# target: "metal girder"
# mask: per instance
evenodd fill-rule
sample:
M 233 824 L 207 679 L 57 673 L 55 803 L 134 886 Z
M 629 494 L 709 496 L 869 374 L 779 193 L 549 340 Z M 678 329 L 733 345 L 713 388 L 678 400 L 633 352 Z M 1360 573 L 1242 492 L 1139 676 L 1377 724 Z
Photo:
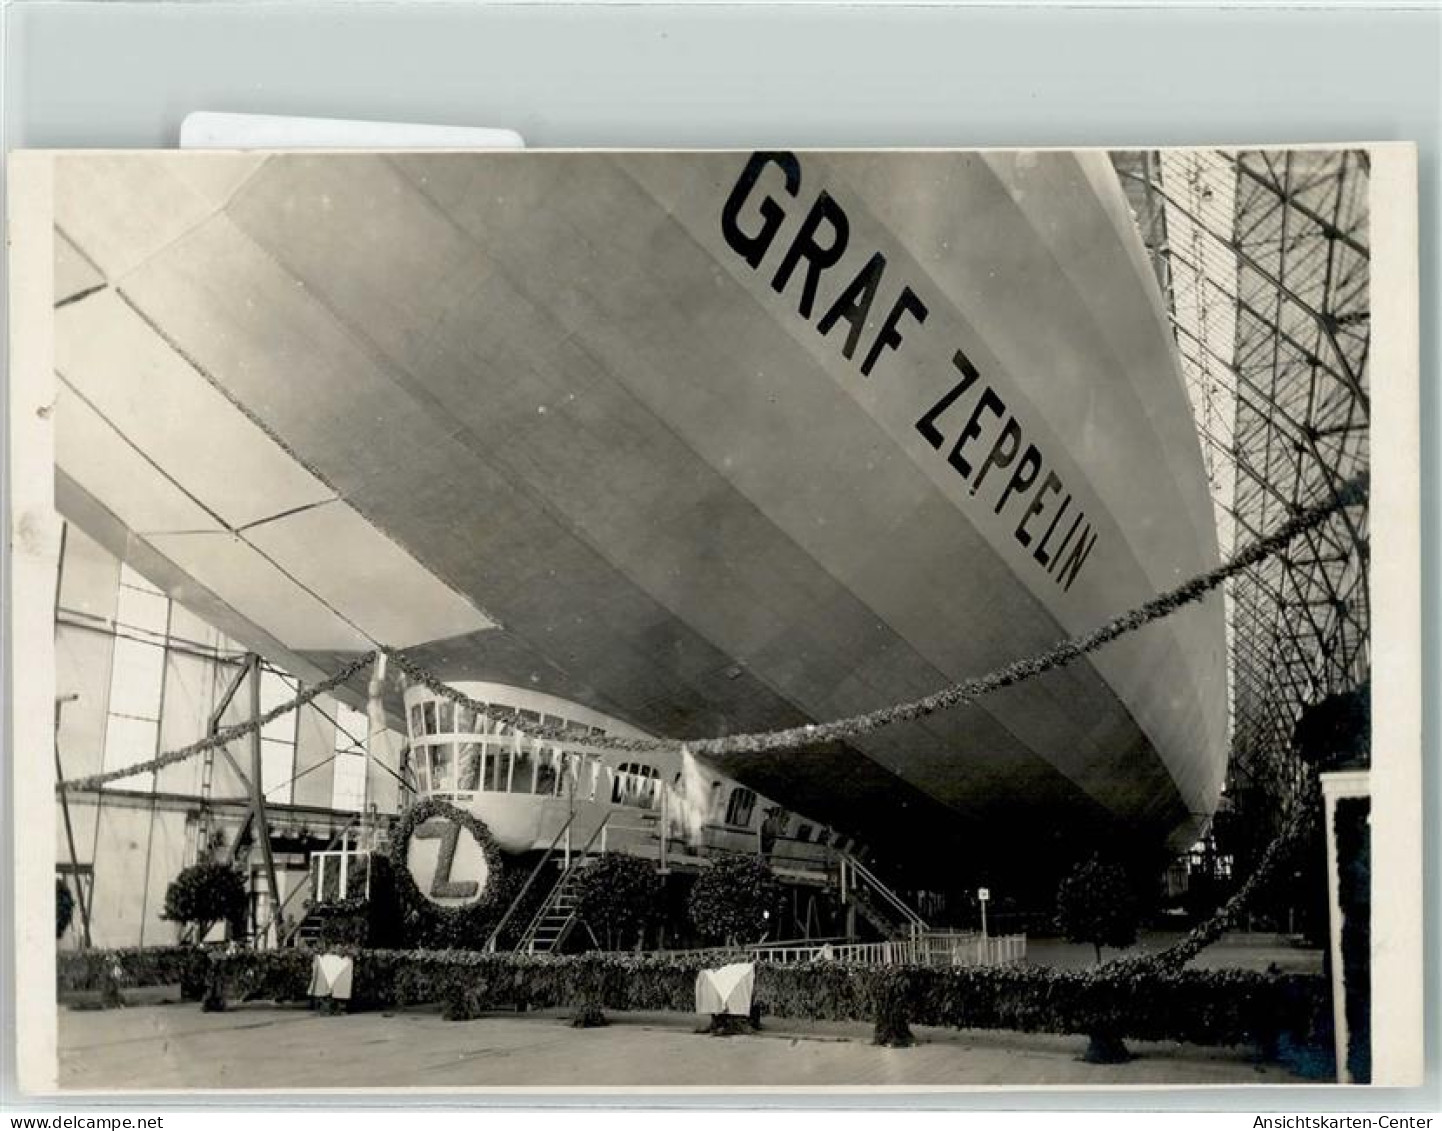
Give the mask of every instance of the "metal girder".
M 1346 384 L 1352 393 L 1365 406 L 1369 404 L 1368 396 L 1357 375 L 1352 370 L 1346 354 L 1324 316 L 1283 281 L 1271 273 L 1240 243 L 1231 237 L 1219 234 L 1201 217 L 1193 216 L 1192 221 L 1204 234 L 1236 255 L 1240 263 L 1259 277 L 1262 281 L 1275 289 L 1279 300 L 1286 300 L 1321 327 L 1330 345 L 1339 369 L 1335 375 Z M 1310 356 L 1318 356 L 1296 341 L 1281 324 L 1280 316 L 1270 320 L 1237 294 L 1235 300 L 1239 305 L 1260 320 L 1271 325 L 1276 335 Z M 1183 206 L 1165 192 L 1158 189 L 1159 193 L 1168 204 L 1178 207 Z
M 1258 538 L 1308 504 L 1331 495 L 1368 465 L 1369 250 L 1365 159 L 1345 151 L 1298 150 L 1243 153 L 1195 151 L 1116 155 L 1114 161 L 1163 285 L 1218 509 L 1240 538 Z M 1283 554 L 1248 570 L 1224 588 L 1232 671 L 1233 749 L 1229 778 L 1258 784 L 1269 808 L 1246 816 L 1269 827 L 1292 803 L 1308 774 L 1290 743 L 1300 712 L 1321 696 L 1348 689 L 1367 677 L 1370 608 L 1367 591 L 1369 547 L 1365 512 L 1343 512 Z
M 281 898 L 271 842 L 263 779 L 263 746 L 260 727 L 256 727 L 250 734 L 252 776 L 250 782 L 252 823 L 261 848 L 272 909 L 281 907 Z M 254 655 L 250 663 L 249 692 L 250 719 L 257 720 L 262 716 L 261 703 L 262 662 L 260 655 Z M 258 948 L 263 942 L 257 937 L 253 942 Z
M 1252 393 L 1266 402 L 1266 409 L 1242 396 L 1238 387 L 1228 390 L 1246 407 L 1271 420 L 1279 419 L 1291 429 L 1296 439 L 1309 449 L 1317 467 L 1327 479 L 1329 489 L 1334 496 L 1342 481 L 1330 459 L 1317 447 L 1316 440 L 1325 431 L 1313 423 L 1303 424 L 1294 419 L 1282 404 L 1274 391 L 1270 393 L 1255 385 L 1243 372 L 1243 367 L 1235 362 L 1220 358 L 1213 349 L 1173 318 L 1173 327 L 1175 332 L 1206 352 L 1208 358 L 1221 365 L 1240 385 L 1245 384 Z M 1346 431 L 1365 431 L 1365 423 L 1354 425 L 1350 411 L 1347 422 L 1342 428 Z M 1354 540 L 1360 553 L 1367 554 L 1366 540 L 1353 531 Z M 1171 257 L 1184 262 L 1184 257 L 1172 251 Z M 1309 397 L 1308 410 L 1315 408 L 1315 399 Z M 1344 510 L 1343 521 L 1351 527 L 1351 520 Z M 1270 371 L 1276 373 L 1275 362 Z M 1348 400 L 1349 407 L 1356 403 Z
M 1329 222 L 1283 190 L 1281 186 L 1257 173 L 1242 159 L 1244 154 L 1236 154 L 1231 161 L 1239 173 L 1275 195 L 1284 207 L 1289 207 L 1319 226 L 1324 235 L 1329 235 L 1350 247 L 1365 259 L 1370 259 L 1369 247 L 1335 226 L 1335 221 Z

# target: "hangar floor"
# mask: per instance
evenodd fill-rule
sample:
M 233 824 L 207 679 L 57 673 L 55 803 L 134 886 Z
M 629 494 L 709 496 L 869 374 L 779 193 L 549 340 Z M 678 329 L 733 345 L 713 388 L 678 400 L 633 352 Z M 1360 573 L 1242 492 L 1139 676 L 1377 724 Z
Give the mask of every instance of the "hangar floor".
M 434 1009 L 327 1017 L 302 1008 L 256 1003 L 206 1015 L 194 1004 L 177 1004 L 178 986 L 126 991 L 131 1007 L 107 1011 L 90 1010 L 95 995 L 72 995 L 59 1008 L 59 1086 L 68 1090 L 260 1089 L 269 1090 L 386 1087 L 433 1089 L 488 1087 L 701 1087 L 725 1080 L 727 1089 L 772 1086 L 884 1086 L 963 1087 L 1058 1085 L 1309 1083 L 1277 1063 L 1258 1063 L 1248 1050 L 1128 1041 L 1136 1060 L 1124 1065 L 1089 1065 L 1078 1060 L 1085 1041 L 1079 1037 L 913 1028 L 920 1044 L 907 1050 L 872 1047 L 869 1024 L 812 1023 L 769 1017 L 761 1034 L 725 1040 L 695 1035 L 696 1017 L 655 1013 L 612 1014 L 609 1028 L 574 1031 L 557 1013 L 497 1014 L 462 1023 L 444 1021 Z M 1194 964 L 1208 968 L 1321 972 L 1321 954 L 1277 936 L 1234 932 L 1202 953 Z M 1030 959 L 1047 965 L 1080 968 L 1093 962 L 1091 947 L 1050 940 L 1033 940 Z M 1162 949 L 1176 937 L 1170 932 L 1147 932 L 1137 951 Z
M 859 1086 L 981 1087 L 1010 1085 L 1266 1084 L 1306 1082 L 1280 1065 L 1257 1063 L 1246 1050 L 1128 1042 L 1137 1059 L 1122 1065 L 1092 1065 L 1079 1061 L 1083 1038 L 914 1028 L 920 1044 L 903 1050 L 871 1046 L 870 1026 L 769 1020 L 760 1034 L 724 1039 L 695 1034 L 696 1018 L 674 1014 L 615 1014 L 608 1028 L 577 1031 L 557 1013 L 497 1014 L 466 1022 L 447 1022 L 434 1010 L 327 1017 L 302 1007 L 244 1006 L 222 1014 L 206 1014 L 191 1004 L 142 1006 L 103 1012 L 60 1011 L 60 1086 L 67 1090 L 261 1089 L 266 1090 L 401 1087 L 426 1091 L 458 1088 L 567 1086 L 595 1090 L 621 1086 L 702 1087 L 724 1081 L 726 1090 L 760 1086 L 846 1087 Z

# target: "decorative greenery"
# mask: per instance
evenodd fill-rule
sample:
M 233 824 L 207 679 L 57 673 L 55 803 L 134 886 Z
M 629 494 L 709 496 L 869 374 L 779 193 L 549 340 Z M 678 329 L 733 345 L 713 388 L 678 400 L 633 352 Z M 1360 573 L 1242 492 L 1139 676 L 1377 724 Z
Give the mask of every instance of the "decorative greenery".
M 1320 772 L 1369 765 L 1371 749 L 1371 688 L 1369 679 L 1354 689 L 1329 695 L 1304 709 L 1294 728 L 1292 738 L 1293 747 L 1304 762 Z
M 235 935 L 244 934 L 247 911 L 247 897 L 244 881 L 239 872 L 227 865 L 214 862 L 202 862 L 184 868 L 167 889 L 161 918 L 194 928 L 196 940 L 202 940 L 217 923 L 226 922 Z
M 721 1013 L 712 1014 L 708 1022 L 695 1029 L 697 1033 L 713 1036 L 726 1037 L 751 1034 L 761 1030 L 759 1003 L 755 1003 L 749 1016 Z
M 238 741 L 265 727 L 271 722 L 329 692 L 348 681 L 355 674 L 373 662 L 373 656 L 363 655 L 348 663 L 325 680 L 307 686 L 294 698 L 266 712 L 257 718 L 221 728 L 213 734 L 185 746 L 169 750 L 145 761 L 126 759 L 119 768 L 63 782 L 67 790 L 82 792 L 97 790 L 110 783 L 133 775 L 148 774 Z
M 307 902 L 304 915 L 319 926 L 317 944 L 323 950 L 333 950 L 344 947 L 389 947 L 402 944 L 400 928 L 404 917 L 397 893 L 391 857 L 387 854 L 374 853 L 358 858 L 366 861 L 365 866 L 348 868 L 345 898 Z
M 756 997 L 768 1015 L 798 1019 L 874 1022 L 878 1039 L 903 1035 L 911 1025 L 1122 1037 L 1213 1045 L 1253 1045 L 1270 1054 L 1284 1047 L 1315 1050 L 1320 1059 L 1330 1048 L 1330 995 L 1321 976 L 1233 970 L 1121 971 L 1112 964 L 1084 971 L 1021 967 L 938 968 L 862 966 L 831 961 L 794 965 L 762 964 L 757 967 Z M 744 958 L 737 951 L 700 951 L 668 956 L 612 954 L 562 956 L 456 951 L 355 950 L 354 1008 L 396 1008 L 439 1001 L 456 1020 L 503 1008 L 569 1009 L 594 1021 L 605 1010 L 694 1012 L 697 973 Z M 107 969 L 122 968 L 124 985 L 171 984 L 183 969 L 201 963 L 214 1000 L 305 1000 L 314 954 L 304 950 L 226 952 L 174 947 L 148 951 L 95 951 L 57 956 L 61 988 L 99 989 Z
M 319 922 L 318 944 L 322 950 L 334 950 L 343 947 L 363 947 L 371 942 L 371 902 L 363 897 L 327 902 L 315 905 L 310 911 Z
M 909 1047 L 915 1043 L 909 1023 L 913 997 L 916 993 L 914 969 L 905 967 L 882 967 L 875 970 L 873 976 L 867 979 L 870 1004 L 874 1023 L 873 1044 L 889 1047 Z
M 1262 854 L 1250 876 L 1215 914 L 1168 948 L 1155 954 L 1123 956 L 1108 962 L 1104 968 L 1111 975 L 1173 972 L 1181 970 L 1236 923 L 1257 892 L 1273 881 L 1299 845 L 1305 845 L 1308 836 L 1318 823 L 1314 818 L 1315 806 L 1303 804 L 1297 806 L 1283 824 L 1277 835 Z
M 203 968 L 206 952 L 190 945 L 147 948 L 94 949 L 64 952 L 57 957 L 57 989 L 62 992 L 91 991 L 100 989 L 105 978 L 118 968 L 122 983 L 131 986 L 157 986 L 183 984 L 187 978 Z
M 501 728 L 500 733 L 514 732 L 533 740 L 550 743 L 561 743 L 573 738 L 561 722 L 548 723 L 527 718 L 519 708 L 474 700 L 437 677 L 401 650 L 383 646 L 380 650 L 407 679 L 424 687 L 437 696 L 464 708 L 474 716 L 477 727 Z M 587 737 L 587 745 L 594 748 L 636 753 L 676 750 L 679 744 L 670 739 L 638 738 L 613 734 L 592 734 Z
M 106 969 L 103 973 L 101 983 L 101 995 L 100 1004 L 103 1009 L 121 1008 L 126 1004 L 121 988 L 120 969 L 116 967 Z
M 225 984 L 218 970 L 211 969 L 208 973 L 200 1003 L 202 1012 L 210 1013 L 215 1012 L 223 1012 L 227 1007 L 227 1001 L 225 995 Z
M 390 871 L 402 919 L 409 935 L 440 939 L 452 946 L 479 946 L 484 940 L 506 886 L 503 882 L 503 863 L 498 845 L 485 824 L 472 814 L 438 798 L 427 798 L 414 805 L 404 813 L 391 834 Z M 487 864 L 486 886 L 474 901 L 463 905 L 447 906 L 436 903 L 421 892 L 410 872 L 407 856 L 410 842 L 417 828 L 436 818 L 448 820 L 470 833 L 482 850 Z M 449 874 L 449 860 L 444 857 L 447 841 L 443 841 L 438 873 Z
M 1331 1046 L 1330 992 L 1324 978 L 1312 975 L 1234 970 L 1149 971 L 1111 963 L 1085 971 L 1022 967 L 871 967 L 832 961 L 790 965 L 758 964 L 755 998 L 769 1015 L 797 1019 L 873 1022 L 878 1040 L 903 1036 L 911 1025 L 1089 1035 L 1226 1046 L 1253 1045 L 1269 1056 L 1284 1050 L 1309 1050 L 1314 1070 L 1324 1073 Z M 502 1008 L 569 1009 L 593 1022 L 610 1010 L 694 1012 L 697 973 L 745 958 L 733 949 L 668 955 L 593 954 L 562 956 L 456 951 L 356 950 L 352 1007 L 393 1009 L 438 1001 L 455 1020 Z M 188 947 L 145 950 L 66 952 L 56 958 L 60 989 L 101 989 L 111 969 L 126 986 L 175 983 L 186 972 L 206 979 L 208 996 L 222 1006 L 226 1000 L 306 1000 L 314 954 L 304 950 L 226 952 Z
M 214 1003 L 213 1007 L 224 1008 L 229 1001 L 267 1000 L 281 1003 L 308 1000 L 315 954 L 310 951 L 291 949 L 271 951 L 236 950 L 207 952 L 210 982 L 207 988 L 206 1000 Z
M 1334 497 L 1298 513 L 1271 533 L 1237 550 L 1229 560 L 1085 634 L 1064 640 L 1036 655 L 1013 662 L 980 677 L 953 684 L 920 699 L 844 719 L 757 734 L 740 734 L 686 743 L 687 750 L 698 756 L 722 756 L 740 753 L 776 753 L 809 748 L 827 742 L 843 741 L 970 703 L 994 691 L 1026 681 L 1069 664 L 1119 638 L 1201 599 L 1230 579 L 1285 548 L 1291 541 L 1319 526 L 1344 508 L 1366 502 L 1370 480 L 1365 472 L 1340 485 Z
M 570 1023 L 575 1028 L 593 1028 L 607 1025 L 604 1009 L 625 988 L 618 984 L 626 969 L 610 960 L 608 954 L 588 953 L 577 957 L 561 970 L 567 1002 L 574 1007 Z
M 62 937 L 71 924 L 75 906 L 75 899 L 65 882 L 57 877 L 56 882 L 56 939 Z
M 1068 941 L 1093 944 L 1100 965 L 1102 946 L 1125 948 L 1137 942 L 1139 917 L 1134 893 L 1125 871 L 1116 865 L 1095 856 L 1074 869 L 1062 882 L 1057 893 L 1057 925 Z
M 757 734 L 742 734 L 683 743 L 673 740 L 594 736 L 593 745 L 624 751 L 688 750 L 695 755 L 718 756 L 749 752 L 769 753 L 805 749 L 825 743 L 845 740 L 961 706 L 995 690 L 1023 682 L 1070 663 L 1120 637 L 1205 597 L 1228 579 L 1265 560 L 1342 509 L 1366 502 L 1369 480 L 1365 472 L 1339 486 L 1333 497 L 1297 514 L 1270 534 L 1238 550 L 1228 561 L 1088 633 L 1061 642 L 1035 656 L 1013 662 L 986 675 L 949 686 L 926 697 L 849 718 Z M 438 695 L 476 711 L 478 716 L 499 722 L 527 736 L 549 742 L 565 738 L 561 728 L 527 721 L 516 711 L 478 703 L 445 684 L 400 651 L 385 647 L 381 649 L 406 676 Z
M 640 942 L 647 924 L 656 918 L 660 904 L 662 884 L 653 864 L 641 859 L 611 852 L 580 871 L 577 883 L 576 908 L 578 916 L 603 936 L 606 950 L 622 948 L 628 938 Z
M 920 699 L 845 719 L 759 734 L 741 734 L 686 743 L 668 739 L 640 739 L 609 735 L 589 736 L 590 745 L 622 751 L 674 751 L 684 749 L 702 756 L 792 751 L 850 738 L 961 706 L 993 691 L 1027 680 L 1068 664 L 1118 638 L 1206 596 L 1224 582 L 1278 552 L 1343 509 L 1365 503 L 1369 490 L 1369 476 L 1365 472 L 1340 485 L 1327 500 L 1300 512 L 1270 534 L 1239 550 L 1226 562 L 1086 634 L 1066 640 L 1036 656 L 1014 662 L 981 677 L 955 684 Z M 152 772 L 238 740 L 339 685 L 373 661 L 361 655 L 323 682 L 306 687 L 297 697 L 250 721 L 224 728 L 205 739 L 123 768 L 64 782 L 66 789 L 89 791 L 132 774 Z M 479 719 L 491 719 L 527 736 L 548 742 L 565 739 L 564 727 L 528 722 L 515 709 L 501 710 L 472 700 L 444 683 L 401 651 L 384 645 L 380 649 L 406 676 L 439 695 L 473 709 Z
M 1340 940 L 1344 993 L 1344 1007 L 1348 1030 L 1347 1067 L 1353 1083 L 1370 1083 L 1372 1078 L 1371 957 L 1371 874 L 1370 799 L 1352 797 L 1338 799 L 1334 815 L 1338 877 L 1338 901 L 1341 914 Z
M 781 901 L 781 889 L 770 867 L 761 858 L 739 855 L 717 857 L 711 867 L 700 874 L 692 888 L 687 905 L 688 918 L 704 938 L 733 945 L 760 939 L 777 912 Z

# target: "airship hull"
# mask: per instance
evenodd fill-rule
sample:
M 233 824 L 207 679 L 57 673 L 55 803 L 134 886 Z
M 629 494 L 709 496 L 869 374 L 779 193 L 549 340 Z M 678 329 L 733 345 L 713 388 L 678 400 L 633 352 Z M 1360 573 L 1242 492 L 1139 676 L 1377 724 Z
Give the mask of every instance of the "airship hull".
M 205 504 L 206 524 L 182 531 L 140 511 L 84 442 L 59 443 L 62 508 L 113 517 L 172 588 L 184 585 L 316 672 L 379 642 L 408 647 L 441 677 L 535 688 L 680 740 L 828 720 L 901 702 L 1026 657 L 1127 610 L 1216 564 L 1216 541 L 1201 454 L 1157 287 L 1105 158 L 1071 154 L 748 154 L 320 155 L 246 158 L 245 174 L 199 176 L 178 157 L 145 172 L 201 199 L 189 224 L 169 233 L 164 216 L 129 218 L 141 234 L 123 246 L 103 224 L 116 172 L 69 158 L 57 165 L 60 238 L 93 265 L 109 286 L 56 311 L 64 393 L 145 449 L 165 477 Z M 979 844 L 1053 826 L 1125 827 L 1182 846 L 1217 803 L 1227 752 L 1225 645 L 1220 598 L 1208 598 L 1070 665 L 955 710 L 818 750 L 730 758 L 722 769 L 780 802 L 890 847 L 926 850 L 918 827 L 967 829 Z M 306 478 L 257 477 L 255 507 L 210 501 L 225 489 L 163 403 L 146 405 L 146 382 L 98 346 L 124 330 L 236 412 Z M 351 550 L 359 526 L 382 535 L 389 549 Z

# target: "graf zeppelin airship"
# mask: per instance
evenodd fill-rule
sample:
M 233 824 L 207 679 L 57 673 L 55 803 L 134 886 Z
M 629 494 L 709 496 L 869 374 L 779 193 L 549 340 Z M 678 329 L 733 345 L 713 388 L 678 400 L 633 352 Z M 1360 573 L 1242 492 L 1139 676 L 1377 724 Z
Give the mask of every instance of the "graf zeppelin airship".
M 561 807 L 654 803 L 657 782 L 680 784 L 675 758 L 588 751 L 586 738 L 604 732 L 692 739 L 828 721 L 911 699 L 1047 649 L 1215 565 L 1218 550 L 1202 457 L 1158 287 L 1110 164 L 1096 153 L 691 153 L 687 154 L 70 155 L 55 162 L 57 501 L 62 513 L 238 639 L 310 680 L 386 643 L 475 698 L 565 725 L 573 740 L 549 750 L 497 732 L 415 684 L 389 707 L 409 733 L 420 792 L 464 794 L 512 848 L 546 843 Z M 790 754 L 733 754 L 715 762 L 711 822 L 742 838 L 770 811 L 897 858 L 1024 860 L 1051 837 L 1128 835 L 1182 847 L 1216 806 L 1228 743 L 1223 612 L 1214 596 L 1065 667 L 922 720 Z

